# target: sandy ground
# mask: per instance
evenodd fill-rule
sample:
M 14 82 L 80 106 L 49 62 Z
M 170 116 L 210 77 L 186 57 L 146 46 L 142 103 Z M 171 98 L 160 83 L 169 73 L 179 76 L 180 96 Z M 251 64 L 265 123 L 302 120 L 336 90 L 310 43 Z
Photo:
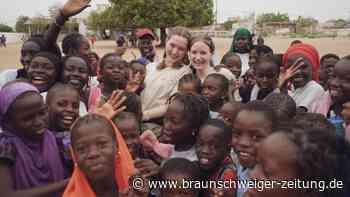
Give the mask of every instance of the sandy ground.
M 350 54 L 350 38 L 338 38 L 334 39 L 330 38 L 321 38 L 319 39 L 299 39 L 303 41 L 303 42 L 313 44 L 319 51 L 320 55 L 323 55 L 327 53 L 334 53 L 343 56 Z M 10 44 L 5 48 L 0 48 L 0 70 L 19 67 L 21 66 L 19 61 L 21 44 L 19 43 L 17 44 Z M 272 38 L 266 38 L 264 43 L 273 48 L 275 53 L 283 53 L 288 47 L 291 42 L 296 39 Z M 115 42 L 111 41 L 98 41 L 95 46 L 92 50 L 97 52 L 101 56 L 109 52 L 113 52 L 115 44 Z M 214 39 L 216 46 L 216 52 L 218 57 L 222 57 L 231 45 L 231 39 L 219 39 Z M 134 49 L 128 49 L 124 57 L 128 60 L 132 60 L 139 55 L 138 50 Z M 158 54 L 162 54 L 162 50 L 160 48 Z

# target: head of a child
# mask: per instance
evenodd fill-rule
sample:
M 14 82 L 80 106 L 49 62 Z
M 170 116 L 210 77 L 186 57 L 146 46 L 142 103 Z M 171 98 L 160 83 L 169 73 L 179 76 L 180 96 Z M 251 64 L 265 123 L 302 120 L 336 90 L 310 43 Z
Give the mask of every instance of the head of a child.
M 197 134 L 200 128 L 204 122 L 208 119 L 209 115 L 208 103 L 207 103 L 206 99 L 200 96 L 189 94 L 176 93 L 169 99 L 169 103 L 167 111 L 164 116 L 162 133 L 160 139 L 162 142 L 171 144 L 175 145 L 175 149 L 180 145 L 184 145 L 189 146 L 194 145 Z
M 192 39 L 190 45 L 190 52 L 189 52 L 191 63 L 195 70 L 202 70 L 202 71 L 208 68 L 211 64 L 212 57 L 215 51 L 215 45 L 212 39 L 208 36 L 197 36 Z
M 51 87 L 58 81 L 59 81 L 61 75 L 62 67 L 60 58 L 53 54 L 54 53 L 44 52 L 38 52 L 33 58 L 30 64 L 27 68 L 27 70 L 28 80 L 41 92 L 45 92 Z
M 344 96 L 342 93 L 342 91 L 340 89 L 340 85 L 339 80 L 337 80 L 334 78 L 328 80 L 328 90 L 332 100 L 333 104 L 338 103 L 336 104 L 341 104 L 342 100 Z
M 325 117 L 321 114 L 314 113 L 310 113 L 304 112 L 306 113 L 298 113 L 295 117 L 293 121 L 296 126 L 302 129 L 322 129 L 326 130 L 331 131 L 334 133 L 336 132 L 334 125 L 328 121 L 326 117 Z
M 188 52 L 191 39 L 191 35 L 189 31 L 186 28 L 182 27 L 175 27 L 171 29 L 170 29 L 168 33 L 167 38 L 165 49 L 165 57 L 167 64 L 171 64 L 171 66 L 180 67 L 184 64 L 188 64 L 189 63 L 187 54 Z M 158 69 L 162 69 L 166 67 L 163 65 L 158 67 Z
M 252 39 L 253 37 L 251 33 L 248 29 L 244 28 L 238 28 L 233 37 L 233 42 L 231 48 L 232 49 L 231 51 L 243 54 L 245 53 L 249 53 L 249 52 L 252 47 L 253 43 Z
M 70 127 L 79 116 L 80 95 L 77 89 L 72 86 L 68 84 L 63 84 L 57 83 L 49 90 L 46 98 L 46 102 L 48 106 L 49 118 L 49 128 L 53 131 L 58 132 L 69 131 Z
M 288 196 L 286 197 L 300 196 L 304 197 L 309 196 L 329 196 L 334 195 L 335 190 L 329 190 L 325 187 L 330 181 L 339 177 L 338 166 L 342 166 L 338 163 L 340 156 L 337 157 L 337 141 L 335 135 L 328 130 L 312 129 L 305 130 L 294 128 L 287 128 L 275 132 L 265 139 L 259 146 L 257 154 L 257 163 L 255 167 L 250 173 L 250 178 L 258 181 L 261 180 L 292 181 L 297 179 L 301 181 L 313 181 L 322 179 L 326 182 L 318 188 L 307 187 L 303 188 L 280 188 L 282 187 L 266 188 L 262 192 L 258 192 L 254 189 L 248 190 L 248 193 L 255 197 L 269 197 Z
M 258 60 L 258 61 L 255 67 L 255 71 L 256 83 L 262 91 L 272 91 L 276 88 L 278 84 L 279 74 L 279 67 L 271 58 L 263 57 Z
M 342 96 L 343 94 L 342 103 L 344 103 L 350 100 L 350 56 L 347 56 L 336 63 L 334 71 L 334 73 L 339 84 L 339 91 L 340 89 Z
M 273 93 L 264 98 L 264 103 L 265 103 L 271 107 L 274 111 L 279 121 L 289 121 L 295 117 L 296 113 L 296 104 L 292 97 L 289 96 L 289 95 L 281 93 Z
M 114 53 L 109 53 L 102 57 L 100 64 L 101 71 L 100 72 L 101 76 L 101 80 L 104 85 L 114 89 L 125 89 L 127 83 L 128 77 L 128 63 L 124 60 Z
M 139 61 L 134 60 L 129 63 L 129 66 L 133 74 L 137 79 L 138 80 L 143 84 L 145 79 L 146 73 L 146 65 L 141 64 Z
M 65 36 L 65 37 L 62 41 L 62 49 L 63 53 L 67 56 L 81 56 L 88 59 L 89 57 L 90 50 L 90 46 L 89 42 L 87 38 L 81 34 L 77 33 L 72 33 Z
M 255 69 L 253 68 L 249 68 L 243 77 L 243 82 L 245 87 L 253 87 L 256 83 Z
M 232 127 L 232 119 L 235 115 L 235 114 L 240 107 L 242 107 L 242 104 L 239 102 L 227 102 L 223 104 L 223 105 L 220 109 L 218 118 L 224 121 L 227 125 Z
M 227 52 L 223 57 L 221 61 L 221 64 L 225 65 L 227 69 L 229 69 L 235 76 L 238 79 L 241 75 L 242 69 L 241 71 L 242 63 L 240 57 L 236 54 L 231 52 Z
M 178 87 L 178 91 L 182 93 L 186 93 L 191 94 L 198 95 L 200 94 L 202 89 L 201 80 L 194 74 L 186 74 L 179 80 Z
M 215 73 L 214 73 L 207 76 L 203 83 L 202 91 L 202 95 L 208 100 L 211 112 L 212 111 L 218 111 L 221 107 L 227 98 L 228 90 L 229 86 L 229 82 L 227 78 L 221 74 Z
M 86 61 L 83 57 L 75 56 L 69 56 L 64 59 L 63 63 L 62 82 L 66 84 L 69 84 L 76 88 L 77 90 L 81 92 L 86 85 L 88 84 L 90 73 L 90 69 L 87 59 Z
M 109 120 L 102 116 L 94 114 L 90 114 L 78 119 L 73 125 L 71 131 L 71 139 L 73 152 L 78 166 L 86 176 L 90 185 L 94 186 L 99 184 L 115 182 L 115 176 L 110 176 L 115 174 L 115 162 L 118 157 L 118 145 L 116 139 L 116 135 L 113 127 Z
M 248 63 L 250 68 L 254 68 L 257 62 L 259 57 L 257 49 L 257 47 L 255 44 L 249 52 L 249 63 Z
M 248 103 L 241 108 L 239 110 L 235 117 L 233 117 L 232 144 L 233 147 L 238 156 L 239 162 L 243 167 L 250 168 L 254 167 L 256 160 L 256 148 L 259 143 L 265 138 L 272 133 L 274 127 L 274 123 L 276 119 L 276 116 L 273 110 L 262 101 L 253 101 Z
M 134 113 L 128 112 L 120 112 L 115 119 L 117 123 L 117 126 L 121 133 L 124 138 L 130 152 L 133 158 L 137 158 L 139 156 L 140 144 L 139 137 L 141 133 L 140 127 L 140 123 L 137 117 Z
M 41 140 L 44 133 L 48 126 L 48 115 L 47 108 L 42 97 L 37 89 L 33 85 L 26 82 L 20 81 L 11 81 L 3 86 L 0 92 L 1 114 L 1 126 L 3 130 L 6 130 L 18 136 L 32 141 L 36 141 Z
M 336 63 L 340 60 L 339 56 L 338 56 L 335 54 L 327 54 L 323 56 L 322 55 L 320 62 L 320 70 L 323 70 L 326 74 L 326 76 L 328 80 L 333 78 L 335 77 L 334 72 L 334 67 Z
M 88 56 L 89 57 L 89 61 L 88 61 L 90 65 L 91 75 L 92 76 L 96 76 L 98 74 L 99 68 L 99 62 L 100 58 L 97 53 L 93 52 L 90 52 Z
M 177 183 L 177 185 L 182 185 L 182 181 L 194 181 L 201 180 L 201 174 L 199 166 L 195 163 L 183 158 L 172 158 L 174 159 L 167 160 L 162 167 L 159 174 L 160 180 L 165 181 L 173 181 Z M 161 197 L 199 197 L 199 188 L 194 188 L 180 189 L 180 187 L 176 188 L 172 188 L 168 187 L 161 190 Z
M 232 132 L 231 128 L 227 125 L 221 120 L 215 119 L 211 119 L 204 123 L 199 131 L 196 142 L 196 151 L 199 163 L 200 168 L 204 171 L 210 172 L 219 166 L 229 154 L 231 149 L 231 144 Z

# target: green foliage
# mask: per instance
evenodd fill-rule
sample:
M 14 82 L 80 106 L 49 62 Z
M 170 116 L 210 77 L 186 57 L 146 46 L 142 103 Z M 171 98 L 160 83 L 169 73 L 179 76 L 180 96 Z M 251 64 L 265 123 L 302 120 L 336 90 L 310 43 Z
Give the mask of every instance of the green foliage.
M 227 30 L 231 30 L 232 29 L 232 25 L 235 23 L 237 23 L 237 21 L 227 20 L 229 21 L 225 21 L 223 25 L 226 31 Z
M 91 13 L 88 19 L 88 26 L 93 30 L 110 28 L 127 29 L 140 27 L 161 28 L 170 27 L 179 25 L 184 26 L 195 26 L 208 25 L 213 22 L 213 4 L 212 0 L 130 0 L 126 1 L 122 0 L 109 0 L 112 5 L 108 8 L 100 13 L 96 12 Z
M 15 27 L 16 32 L 22 32 L 20 33 L 27 32 L 27 29 L 25 23 L 29 21 L 31 19 L 27 16 L 19 16 L 17 19 L 17 21 Z
M 13 32 L 13 31 L 12 27 L 9 26 L 4 24 L 0 24 L 0 32 Z
M 257 17 L 257 24 L 262 25 L 263 23 L 272 22 L 289 22 L 290 20 L 290 19 L 287 13 L 282 14 L 278 12 L 277 14 L 275 13 L 265 13 Z

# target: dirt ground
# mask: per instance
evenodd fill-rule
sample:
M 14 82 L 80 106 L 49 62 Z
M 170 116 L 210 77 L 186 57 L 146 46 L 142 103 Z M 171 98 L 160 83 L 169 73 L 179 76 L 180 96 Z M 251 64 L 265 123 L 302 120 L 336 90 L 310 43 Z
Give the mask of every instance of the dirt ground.
M 350 38 L 321 38 L 319 39 L 299 39 L 305 42 L 314 45 L 319 51 L 320 55 L 323 55 L 327 53 L 333 53 L 337 54 L 342 57 L 350 54 Z M 21 42 L 16 44 L 10 44 L 5 48 L 0 48 L 0 70 L 19 67 L 21 66 L 19 60 L 20 54 Z M 296 39 L 274 38 L 265 38 L 265 44 L 273 48 L 275 53 L 283 53 L 288 47 L 291 42 Z M 96 52 L 101 56 L 109 52 L 113 52 L 115 44 L 115 41 L 98 41 L 95 45 L 95 47 L 91 49 Z M 214 39 L 216 46 L 216 53 L 218 57 L 222 57 L 231 45 L 231 39 L 218 38 Z M 139 54 L 137 49 L 128 49 L 124 57 L 128 60 L 131 60 L 140 55 Z M 161 48 L 159 50 L 158 54 L 162 54 Z

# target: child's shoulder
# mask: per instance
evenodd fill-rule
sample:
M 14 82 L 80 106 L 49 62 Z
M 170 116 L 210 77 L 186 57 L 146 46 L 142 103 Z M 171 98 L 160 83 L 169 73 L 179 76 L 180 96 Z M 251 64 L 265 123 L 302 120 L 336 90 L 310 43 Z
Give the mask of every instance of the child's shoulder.
M 16 155 L 16 151 L 15 142 L 12 136 L 5 133 L 0 133 L 0 161 L 3 161 L 12 163 L 15 161 Z

